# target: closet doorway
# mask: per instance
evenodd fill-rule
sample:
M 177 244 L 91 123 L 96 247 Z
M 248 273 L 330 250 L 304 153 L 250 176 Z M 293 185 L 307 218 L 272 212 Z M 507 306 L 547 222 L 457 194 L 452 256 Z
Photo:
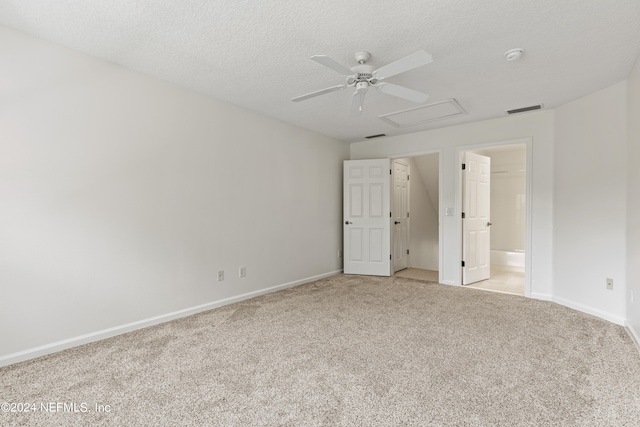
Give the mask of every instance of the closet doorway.
M 394 177 L 392 188 L 392 201 L 399 208 L 394 207 L 393 211 L 403 212 L 405 204 L 407 208 L 406 221 L 406 247 L 402 246 L 402 238 L 396 238 L 394 234 L 392 252 L 398 256 L 403 252 L 407 257 L 396 266 L 394 262 L 394 272 L 396 276 L 438 282 L 440 257 L 440 226 L 439 222 L 440 202 L 440 153 L 424 155 L 393 160 L 394 168 L 397 163 L 398 176 Z M 393 218 L 392 227 L 398 227 L 398 233 L 404 232 L 401 227 L 403 218 Z M 407 191 L 403 192 L 402 172 L 406 164 L 407 178 Z M 402 199 L 406 193 L 406 202 Z

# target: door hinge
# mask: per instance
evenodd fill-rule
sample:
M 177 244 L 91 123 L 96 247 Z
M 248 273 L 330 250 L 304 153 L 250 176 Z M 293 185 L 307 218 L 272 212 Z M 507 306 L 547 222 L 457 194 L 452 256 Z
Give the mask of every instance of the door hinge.
M 407 212 L 407 218 L 409 218 L 410 214 L 411 213 Z
M 461 263 L 462 267 L 465 267 L 465 261 L 462 261 Z
M 465 218 L 465 214 L 463 211 L 461 216 L 464 220 Z
M 411 252 L 410 251 L 408 248 L 406 251 L 407 255 Z
M 464 162 L 462 165 L 462 170 L 465 170 L 466 169 L 466 165 Z
M 390 175 L 392 175 L 392 169 L 390 169 Z
M 392 259 L 392 255 L 390 253 L 390 261 Z
M 410 179 L 410 177 L 408 174 L 407 176 L 407 181 L 411 180 Z
M 390 219 L 392 217 L 392 213 L 390 211 Z

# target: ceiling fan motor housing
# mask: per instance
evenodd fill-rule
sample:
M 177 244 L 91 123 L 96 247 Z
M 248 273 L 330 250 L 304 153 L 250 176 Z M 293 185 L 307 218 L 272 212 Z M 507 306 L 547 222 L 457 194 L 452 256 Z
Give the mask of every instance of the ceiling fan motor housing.
M 373 70 L 374 72 L 373 66 L 365 64 L 361 64 L 350 68 L 354 73 L 354 83 L 366 81 L 370 84 L 373 84 L 377 83 L 377 79 L 374 79 Z

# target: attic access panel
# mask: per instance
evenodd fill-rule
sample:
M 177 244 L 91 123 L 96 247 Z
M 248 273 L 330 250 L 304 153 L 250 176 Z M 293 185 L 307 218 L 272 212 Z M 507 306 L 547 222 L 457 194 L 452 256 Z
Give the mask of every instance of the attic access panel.
M 402 128 L 416 125 L 440 119 L 461 115 L 467 113 L 453 97 L 452 99 L 414 108 L 377 116 L 382 120 L 398 128 Z

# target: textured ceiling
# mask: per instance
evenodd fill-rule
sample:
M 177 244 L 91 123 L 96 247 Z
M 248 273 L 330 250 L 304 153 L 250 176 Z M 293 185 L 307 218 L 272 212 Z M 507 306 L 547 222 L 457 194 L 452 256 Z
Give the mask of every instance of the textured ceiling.
M 543 103 L 548 109 L 626 79 L 640 52 L 640 0 L 397 0 L 393 1 L 295 0 L 262 1 L 240 0 L 183 0 L 179 2 L 148 0 L 0 0 L 0 24 L 7 26 L 247 108 L 346 141 L 356 141 L 373 134 L 395 135 L 461 123 L 504 116 L 504 110 Z M 341 75 L 309 59 L 313 55 L 324 54 L 349 67 L 355 65 L 353 54 L 364 49 L 373 54 L 370 62 L 376 68 L 423 49 L 433 54 L 434 62 L 388 80 L 430 94 L 429 103 L 455 98 L 469 114 L 397 130 L 376 116 L 418 106 L 411 102 L 370 90 L 362 117 L 350 118 L 348 114 L 352 89 L 338 91 L 295 104 L 290 98 L 345 82 Z M 519 62 L 505 62 L 503 52 L 516 47 L 525 48 L 525 54 Z

